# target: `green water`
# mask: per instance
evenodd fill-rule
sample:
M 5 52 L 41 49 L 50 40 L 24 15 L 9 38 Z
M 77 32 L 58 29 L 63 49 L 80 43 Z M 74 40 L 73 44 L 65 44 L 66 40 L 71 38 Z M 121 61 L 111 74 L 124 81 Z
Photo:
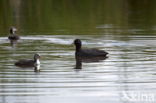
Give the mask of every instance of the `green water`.
M 81 103 L 155 103 L 156 99 L 156 62 L 156 16 L 156 0 L 0 0 L 0 103 Z M 100 62 L 82 63 L 81 68 L 83 69 L 73 69 L 76 67 L 75 54 L 75 47 L 71 45 L 74 39 L 78 38 L 81 39 L 84 47 L 92 48 L 94 47 L 102 50 L 106 50 L 109 54 L 109 58 Z M 20 59 L 31 59 L 35 53 L 39 53 L 41 56 L 41 72 L 35 73 L 33 68 L 22 68 L 14 66 L 14 63 Z M 9 40 L 7 38 L 10 26 L 14 26 L 18 29 L 17 33 L 21 36 L 21 38 L 15 47 L 10 46 Z
M 110 33 L 117 34 L 132 34 L 135 32 L 130 32 L 130 29 L 140 33 L 150 33 L 155 34 L 156 14 L 155 9 L 156 11 L 156 5 L 155 7 L 156 1 L 154 0 L 97 0 L 43 0 L 1 0 L 0 3 L 0 34 L 5 35 L 8 31 L 9 26 L 16 26 L 19 30 L 20 33 L 27 35 L 31 33 L 37 34 L 41 33 L 54 34 L 95 34 L 93 35 Z M 120 32 L 121 29 L 125 31 Z M 143 28 L 144 32 L 141 32 Z

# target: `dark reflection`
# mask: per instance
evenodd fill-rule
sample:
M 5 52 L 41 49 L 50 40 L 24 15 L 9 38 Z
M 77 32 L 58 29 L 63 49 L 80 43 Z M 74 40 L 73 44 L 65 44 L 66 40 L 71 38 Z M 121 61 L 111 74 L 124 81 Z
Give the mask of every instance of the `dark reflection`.
M 75 69 L 82 69 L 82 59 L 80 58 L 76 58 L 76 62 Z
M 108 58 L 109 57 L 82 57 L 76 56 L 76 62 L 75 69 L 82 69 L 82 62 L 87 63 L 100 62 Z
M 10 44 L 14 49 L 17 45 L 18 41 L 16 40 L 10 40 Z
M 40 72 L 40 65 L 34 66 L 26 65 L 28 66 L 24 65 L 22 66 L 16 66 L 21 68 L 20 69 L 22 68 L 23 69 L 34 69 L 34 72 Z

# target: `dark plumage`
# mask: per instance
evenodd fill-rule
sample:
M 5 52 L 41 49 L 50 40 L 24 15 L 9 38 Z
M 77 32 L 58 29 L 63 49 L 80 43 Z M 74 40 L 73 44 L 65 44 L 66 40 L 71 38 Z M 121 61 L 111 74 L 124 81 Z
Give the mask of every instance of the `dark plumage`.
M 94 48 L 87 49 L 83 49 L 81 48 L 82 44 L 80 39 L 75 39 L 74 42 L 76 49 L 75 55 L 77 58 L 77 56 L 86 58 L 89 57 L 105 57 L 105 59 L 108 53 L 107 52 L 103 50 L 99 50 Z
M 32 60 L 25 60 L 27 59 L 20 60 L 15 63 L 16 66 L 23 67 L 34 67 L 40 65 L 40 60 L 39 62 L 40 55 L 39 54 L 35 54 L 34 57 L 34 59 Z
M 10 41 L 13 40 L 11 41 L 15 40 L 19 40 L 21 38 L 19 36 L 14 33 L 18 30 L 16 28 L 12 27 L 10 29 L 10 36 L 9 34 L 8 38 Z

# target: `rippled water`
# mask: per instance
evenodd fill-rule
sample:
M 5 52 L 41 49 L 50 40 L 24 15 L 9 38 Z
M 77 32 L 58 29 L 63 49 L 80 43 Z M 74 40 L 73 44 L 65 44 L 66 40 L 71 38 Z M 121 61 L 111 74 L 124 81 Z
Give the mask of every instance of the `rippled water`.
M 0 37 L 0 99 L 0 103 L 53 103 L 95 103 L 119 103 L 126 102 L 130 103 L 129 99 L 133 98 L 131 94 L 134 93 L 139 96 L 143 94 L 148 96 L 153 95 L 156 97 L 156 67 L 156 43 L 156 36 L 150 35 L 146 36 L 142 35 L 95 35 L 85 35 L 81 36 L 73 35 L 53 35 L 51 36 L 43 34 L 44 35 L 28 36 L 23 36 L 16 47 L 17 48 L 12 48 L 9 43 L 6 37 Z M 100 62 L 88 63 L 82 63 L 82 69 L 75 69 L 74 47 L 72 43 L 75 38 L 79 38 L 82 39 L 84 47 L 92 48 L 93 47 L 105 50 L 109 53 L 109 58 Z M 38 73 L 34 72 L 33 68 L 25 68 L 25 69 L 14 66 L 14 62 L 20 59 L 27 58 L 32 58 L 34 53 L 39 53 L 41 56 L 41 72 Z M 139 97 L 135 97 L 136 101 L 147 101 L 143 98 Z M 125 98 L 126 94 L 129 98 Z M 151 101 L 154 99 L 152 97 Z

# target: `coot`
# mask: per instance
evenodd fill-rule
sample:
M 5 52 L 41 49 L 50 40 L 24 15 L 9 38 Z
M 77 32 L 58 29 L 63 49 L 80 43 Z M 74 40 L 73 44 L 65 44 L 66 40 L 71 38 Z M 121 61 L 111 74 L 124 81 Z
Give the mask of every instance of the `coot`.
M 34 59 L 32 60 L 23 59 L 16 62 L 15 65 L 21 67 L 36 67 L 40 65 L 40 60 L 39 62 L 40 56 L 40 55 L 36 53 L 35 55 L 34 53 Z
M 79 39 L 75 39 L 74 42 L 76 48 L 75 55 L 77 57 L 87 58 L 90 57 L 90 58 L 97 57 L 102 57 L 106 58 L 108 53 L 107 52 L 103 50 L 99 50 L 95 48 L 91 48 L 85 49 L 81 48 L 82 46 L 81 40 Z
M 11 27 L 10 30 L 10 36 L 9 34 L 8 38 L 10 41 L 17 40 L 21 39 L 20 38 L 18 35 L 17 36 L 15 32 L 18 30 L 14 27 Z

